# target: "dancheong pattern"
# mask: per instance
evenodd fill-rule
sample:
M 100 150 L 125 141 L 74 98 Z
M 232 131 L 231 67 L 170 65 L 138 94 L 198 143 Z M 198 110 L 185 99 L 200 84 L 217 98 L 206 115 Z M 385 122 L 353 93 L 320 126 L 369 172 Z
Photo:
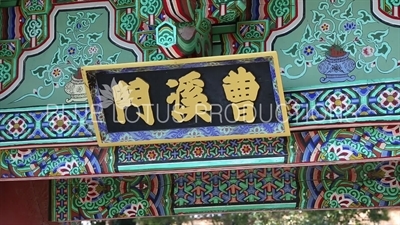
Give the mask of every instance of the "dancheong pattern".
M 38 144 L 59 142 L 57 143 L 76 141 L 81 142 L 94 141 L 94 133 L 91 124 L 91 116 L 88 107 L 76 107 L 63 109 L 53 108 L 50 107 L 37 110 L 28 108 L 22 109 L 18 109 L 12 112 L 0 112 L 0 146 L 6 146 L 34 143 Z
M 377 158 L 395 157 L 399 155 L 400 133 L 400 125 L 390 125 L 392 126 L 370 127 L 363 127 L 343 129 L 320 130 L 316 131 L 300 132 L 295 132 L 292 137 L 295 141 L 296 147 L 296 157 L 295 162 L 318 162 L 359 160 Z
M 391 126 L 347 128 L 343 129 L 321 130 L 298 132 L 293 132 L 291 137 L 285 138 L 244 139 L 236 140 L 212 141 L 172 144 L 130 146 L 103 148 L 93 146 L 79 147 L 49 148 L 17 149 L 4 150 L 0 151 L 0 179 L 17 178 L 33 178 L 37 177 L 60 178 L 67 176 L 88 175 L 92 176 L 127 172 L 132 173 L 146 171 L 180 171 L 197 170 L 208 171 L 211 163 L 214 168 L 250 166 L 257 168 L 267 165 L 271 167 L 278 167 L 283 163 L 314 163 L 318 162 L 333 163 L 345 163 L 349 161 L 371 159 L 378 159 L 395 160 L 399 156 L 400 132 L 400 124 Z
M 400 115 L 400 84 L 397 82 L 382 84 L 372 84 L 368 85 L 339 88 L 330 88 L 313 90 L 301 92 L 291 92 L 286 94 L 286 100 L 289 108 L 288 112 L 291 124 L 299 126 L 305 126 L 315 124 L 320 124 L 327 123 L 331 124 L 340 123 L 351 123 L 378 120 L 389 121 L 398 120 Z
M 39 1 L 29 0 L 23 5 L 2 11 L 2 17 L 6 18 L 2 24 L 6 29 L 5 36 L 17 47 L 14 54 L 8 56 L 7 60 L 0 62 L 0 69 L 7 79 L 0 82 L 4 84 L 0 90 L 0 99 L 12 96 L 21 105 L 29 105 L 29 99 L 42 100 L 52 100 L 54 96 L 65 96 L 64 89 L 70 96 L 67 101 L 85 101 L 80 90 L 68 88 L 67 84 L 72 82 L 81 86 L 82 78 L 76 77 L 76 68 L 86 65 L 129 62 L 134 61 L 155 61 L 173 58 L 195 57 L 212 55 L 212 25 L 231 23 L 240 21 L 243 28 L 240 33 L 242 37 L 240 46 L 234 46 L 239 51 L 233 51 L 229 54 L 271 50 L 273 39 L 278 35 L 286 33 L 301 21 L 303 7 L 296 7 L 303 0 L 290 0 L 285 5 L 278 4 L 276 0 L 269 1 L 269 6 L 265 7 L 264 3 L 257 1 L 215 1 L 205 0 L 197 1 L 177 0 L 117 1 L 99 0 L 95 3 L 88 1 L 62 0 L 58 1 Z M 29 91 L 14 97 L 13 93 L 20 85 L 28 80 L 36 83 L 42 83 L 33 92 Z M 25 75 L 22 68 L 32 63 L 24 60 L 37 57 L 41 58 L 42 64 L 31 67 L 32 76 Z M 99 31 L 98 24 L 107 24 L 108 29 Z M 253 20 L 265 20 L 270 17 L 269 23 L 261 22 L 254 24 Z M 125 54 L 123 49 L 130 49 L 130 54 Z M 55 48 L 50 47 L 56 42 L 59 47 Z M 70 12 L 68 16 L 63 17 L 66 11 Z M 79 12 L 75 9 L 79 3 Z M 268 34 L 273 34 L 268 41 Z M 251 46 L 250 41 L 256 43 Z M 44 60 L 44 54 L 48 59 Z
M 250 159 L 273 158 L 275 163 L 279 162 L 281 163 L 286 162 L 289 154 L 288 138 L 260 138 L 258 139 L 242 139 L 236 140 L 214 141 L 196 142 L 173 144 L 147 145 L 143 145 L 128 147 L 117 147 L 117 161 L 118 167 L 131 166 L 133 168 L 139 164 L 148 163 L 150 168 L 152 163 L 159 162 L 177 162 L 181 164 L 186 161 L 204 161 L 216 159 Z
M 349 208 L 399 206 L 400 166 L 397 160 L 400 150 L 400 88 L 397 77 L 400 66 L 400 57 L 397 46 L 399 38 L 400 2 L 383 0 L 358 1 L 346 0 L 268 0 L 239 1 L 231 0 L 145 0 L 129 1 L 27 0 L 19 6 L 0 10 L 0 147 L 8 149 L 0 151 L 0 180 L 27 179 L 56 179 L 51 181 L 51 219 L 55 221 L 73 221 L 172 215 L 190 213 L 276 209 L 289 209 Z M 279 55 L 290 123 L 295 132 L 288 138 L 243 139 L 239 140 L 100 148 L 93 145 L 95 141 L 92 117 L 89 110 L 82 77 L 78 71 L 81 66 L 142 61 L 155 61 L 179 58 L 249 53 L 276 50 Z M 157 175 L 127 176 L 143 172 L 150 173 L 167 172 L 172 174 Z M 45 148 L 43 144 L 70 145 L 75 147 Z M 293 168 L 290 163 L 305 166 Z M 49 102 L 59 106 L 46 107 Z M 14 146 L 25 145 L 25 150 Z M 246 169 L 240 169 L 245 165 L 252 165 Z
M 289 120 L 292 127 L 304 127 L 325 124 L 326 128 L 330 127 L 327 123 L 333 126 L 338 123 L 349 123 L 349 125 L 356 123 L 362 123 L 368 121 L 380 121 L 393 122 L 399 120 L 400 116 L 400 85 L 397 83 L 387 83 L 383 84 L 376 84 L 367 86 L 363 85 L 343 88 L 330 88 L 311 91 L 302 91 L 286 93 L 286 101 L 288 105 L 288 110 Z M 27 144 L 41 144 L 59 142 L 86 142 L 95 140 L 90 110 L 87 105 L 75 105 L 70 108 L 50 108 L 41 110 L 21 109 L 17 109 L 10 111 L 0 112 L 0 147 L 3 146 Z
M 304 195 L 300 195 L 299 204 L 299 208 L 347 208 L 370 207 L 399 206 L 400 202 L 398 197 L 400 193 L 400 181 L 399 177 L 400 171 L 399 161 L 390 161 L 388 162 L 379 162 L 359 164 L 336 165 L 309 167 L 304 167 L 299 169 L 299 192 Z
M 169 1 L 156 0 L 124 2 L 118 1 L 96 1 L 96 8 L 92 8 L 94 2 L 63 0 L 61 1 L 29 1 L 19 7 L 9 8 L 1 10 L 3 32 L 1 36 L 6 40 L 0 40 L 0 98 L 8 110 L 0 109 L 0 147 L 20 145 L 95 141 L 89 109 L 85 106 L 86 98 L 82 77 L 77 71 L 80 66 L 138 61 L 153 61 L 175 58 L 236 54 L 273 50 L 277 41 L 298 31 L 297 27 L 322 23 L 326 19 L 329 7 L 337 7 L 340 12 L 355 23 L 347 23 L 339 28 L 359 36 L 347 34 L 345 40 L 348 47 L 361 42 L 353 49 L 361 57 L 378 58 L 368 63 L 365 58 L 361 59 L 364 70 L 371 74 L 375 73 L 373 82 L 367 82 L 362 85 L 351 84 L 338 86 L 328 84 L 323 88 L 308 90 L 309 86 L 286 92 L 291 127 L 299 128 L 324 124 L 325 128 L 333 127 L 340 123 L 355 123 L 399 120 L 400 96 L 399 84 L 380 80 L 381 71 L 376 69 L 385 67 L 384 62 L 389 62 L 391 74 L 396 74 L 400 65 L 397 54 L 390 45 L 392 39 L 398 39 L 395 32 L 389 33 L 388 29 L 364 34 L 355 32 L 359 26 L 370 25 L 373 21 L 378 20 L 392 27 L 399 23 L 399 6 L 393 2 L 380 0 L 367 2 L 373 7 L 357 12 L 360 3 L 348 0 L 332 1 L 325 0 L 312 4 L 313 8 L 322 6 L 321 11 L 305 12 L 306 4 L 304 0 L 288 0 L 281 4 L 279 0 L 263 1 L 214 1 L 202 0 L 195 4 L 188 4 L 187 0 Z M 307 49 L 298 49 L 294 52 L 305 59 L 296 63 L 307 70 L 318 67 L 306 60 L 316 51 L 308 47 L 307 40 L 318 42 L 320 39 L 306 35 L 308 39 L 301 40 Z M 327 39 L 321 34 L 332 30 L 337 24 L 320 25 L 315 35 Z M 49 102 L 69 105 L 64 110 L 48 109 L 44 106 Z M 236 23 L 234 30 L 227 32 L 220 32 L 219 24 Z M 280 66 L 289 65 L 280 49 L 276 49 L 280 55 Z M 366 45 L 365 40 L 369 34 L 378 47 Z M 98 30 L 99 24 L 107 24 L 109 29 Z M 58 113 L 58 118 L 45 116 L 47 112 L 51 115 Z M 349 41 L 362 36 L 362 42 Z M 282 70 L 282 76 L 287 76 L 287 71 Z M 82 103 L 76 107 L 71 103 Z M 317 56 L 310 61 L 320 60 Z M 74 11 L 79 4 L 80 11 Z
M 82 175 L 105 174 L 114 172 L 114 149 L 101 148 L 92 146 L 94 147 L 51 148 L 27 149 L 20 149 L 4 150 L 0 152 L 0 172 L 1 178 L 35 177 L 54 177 L 59 176 Z
M 295 203 L 296 199 L 298 186 L 296 182 L 296 168 L 272 168 L 268 169 L 240 170 L 235 170 L 215 172 L 202 172 L 178 174 L 174 175 L 175 187 L 174 191 L 175 211 L 184 211 L 186 207 L 190 207 L 197 206 L 201 207 L 214 206 L 212 207 L 225 206 L 230 204 L 235 205 L 254 203 L 260 204 L 275 203 Z
M 157 216 L 214 211 L 236 211 L 268 209 L 305 209 L 328 208 L 348 208 L 400 206 L 398 197 L 400 190 L 400 166 L 398 161 L 388 161 L 338 165 L 314 166 L 295 168 L 279 168 L 236 170 L 213 172 L 200 172 L 165 175 L 159 175 L 111 178 L 88 178 L 52 181 L 52 201 L 53 206 L 52 219 L 56 221 L 95 219 L 110 218 L 131 218 L 145 216 Z
M 52 190 L 52 195 L 57 197 L 52 203 L 55 214 L 53 214 L 52 219 L 58 221 L 93 219 L 120 218 L 130 218 L 148 216 L 158 216 L 171 215 L 172 206 L 171 195 L 172 181 L 170 175 L 151 175 L 149 176 L 123 177 L 115 178 L 85 178 L 53 181 Z

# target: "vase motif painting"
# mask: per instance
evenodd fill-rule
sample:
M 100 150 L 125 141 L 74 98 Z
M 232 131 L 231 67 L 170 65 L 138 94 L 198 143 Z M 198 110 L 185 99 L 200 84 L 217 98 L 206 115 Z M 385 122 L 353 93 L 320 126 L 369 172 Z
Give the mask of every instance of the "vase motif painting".
M 318 71 L 322 74 L 326 76 L 320 79 L 321 83 L 333 82 L 352 81 L 356 79 L 356 75 L 349 75 L 356 68 L 356 64 L 354 60 L 348 57 L 350 54 L 343 49 L 340 45 L 335 45 L 331 46 L 325 56 L 326 57 L 318 66 Z
M 322 0 L 317 3 L 309 4 L 305 14 L 305 19 L 302 25 L 287 36 L 281 37 L 275 42 L 274 47 L 280 54 L 281 73 L 285 90 L 302 90 L 306 87 L 319 88 L 326 84 L 333 85 L 343 82 L 369 82 L 373 80 L 390 80 L 400 67 L 400 52 L 394 49 L 399 37 L 393 25 L 379 19 L 366 8 L 372 7 L 373 1 L 356 1 L 342 0 L 338 1 Z

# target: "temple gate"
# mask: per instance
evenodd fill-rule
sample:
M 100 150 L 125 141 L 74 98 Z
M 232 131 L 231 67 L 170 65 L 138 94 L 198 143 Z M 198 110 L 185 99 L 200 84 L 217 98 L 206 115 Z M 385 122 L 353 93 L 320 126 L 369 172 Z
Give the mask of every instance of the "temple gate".
M 44 193 L 49 199 L 50 222 L 75 221 L 249 210 L 400 207 L 400 54 L 398 43 L 400 36 L 400 2 L 387 0 L 325 0 L 317 1 L 295 0 L 86 0 L 23 0 L 18 2 L 0 2 L 0 125 L 0 182 L 19 181 L 30 185 L 31 193 Z M 215 123 L 215 105 L 221 105 L 226 119 Z M 170 121 L 156 116 L 166 108 L 170 111 Z M 240 94 L 247 94 L 246 104 L 236 100 Z M 196 93 L 182 91 L 189 83 Z M 33 194 L 26 201 L 37 207 Z M 229 93 L 242 87 L 250 91 Z M 12 189 L 7 182 L 7 188 L 0 188 L 5 192 Z

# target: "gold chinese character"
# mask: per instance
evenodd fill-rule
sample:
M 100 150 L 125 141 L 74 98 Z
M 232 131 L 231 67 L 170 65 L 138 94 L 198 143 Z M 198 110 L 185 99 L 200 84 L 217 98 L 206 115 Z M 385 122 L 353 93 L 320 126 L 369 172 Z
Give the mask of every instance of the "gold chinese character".
M 172 115 L 175 120 L 180 123 L 189 121 L 197 115 L 207 122 L 211 122 L 211 116 L 206 112 L 211 110 L 211 106 L 208 102 L 208 99 L 206 95 L 202 93 L 203 91 L 204 83 L 200 78 L 200 73 L 193 71 L 188 74 L 180 78 L 178 81 L 173 79 L 169 79 L 166 85 L 172 88 L 177 87 L 176 92 L 169 95 L 166 100 L 168 104 L 174 104 L 174 108 L 172 112 Z
M 232 103 L 232 108 L 235 121 L 238 121 L 250 123 L 254 122 L 255 118 L 254 111 L 254 102 L 257 97 L 259 89 L 259 85 L 256 81 L 254 76 L 251 72 L 247 72 L 245 68 L 239 66 L 238 73 L 230 71 L 228 76 L 223 79 L 224 84 L 223 85 L 224 90 L 227 100 Z
M 125 124 L 126 122 L 125 108 L 131 106 L 138 107 L 136 108 L 142 107 L 143 113 L 137 112 L 137 115 L 142 119 L 149 125 L 154 125 L 154 119 L 149 93 L 149 84 L 140 78 L 137 78 L 129 83 L 129 85 L 123 81 L 119 81 L 118 84 L 112 87 L 113 95 L 116 106 L 117 115 L 117 119 L 121 124 Z

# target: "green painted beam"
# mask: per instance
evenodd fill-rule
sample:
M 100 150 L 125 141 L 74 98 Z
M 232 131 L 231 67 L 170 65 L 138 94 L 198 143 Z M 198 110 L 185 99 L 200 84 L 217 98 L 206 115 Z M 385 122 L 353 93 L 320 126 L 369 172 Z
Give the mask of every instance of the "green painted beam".
M 212 33 L 213 35 L 224 34 L 232 33 L 236 32 L 236 24 L 228 24 L 226 25 L 217 25 L 212 27 Z
M 18 5 L 18 1 L 16 0 L 0 0 L 0 8 L 3 8 L 14 7 Z

